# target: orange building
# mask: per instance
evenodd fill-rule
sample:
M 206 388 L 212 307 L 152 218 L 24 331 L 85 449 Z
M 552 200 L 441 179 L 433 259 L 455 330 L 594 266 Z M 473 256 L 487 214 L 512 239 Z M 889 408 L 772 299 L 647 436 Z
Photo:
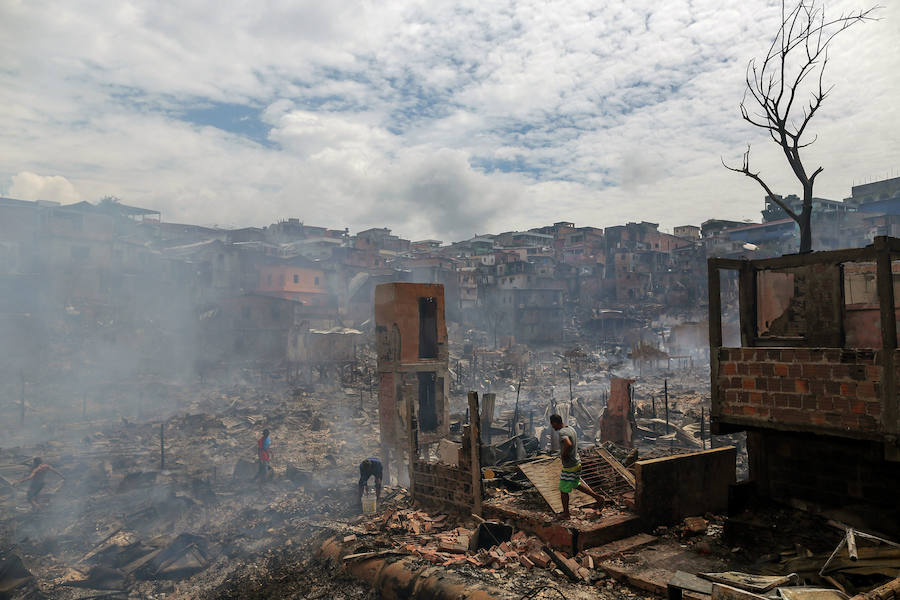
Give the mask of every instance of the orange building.
M 290 264 L 271 264 L 261 266 L 259 270 L 259 283 L 256 291 L 263 294 L 298 301 L 308 306 L 324 306 L 330 303 L 326 280 L 326 275 L 323 270 L 305 266 L 298 266 Z

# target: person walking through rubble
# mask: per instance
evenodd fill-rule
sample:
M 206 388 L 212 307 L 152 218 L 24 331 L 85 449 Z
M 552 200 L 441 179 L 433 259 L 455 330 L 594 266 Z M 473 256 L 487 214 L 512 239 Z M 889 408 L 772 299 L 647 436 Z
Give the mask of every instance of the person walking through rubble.
M 259 464 L 258 471 L 253 480 L 260 480 L 260 484 L 264 483 L 269 477 L 270 472 L 271 446 L 271 441 L 270 434 L 268 429 L 263 429 L 262 436 L 258 440 L 258 460 Z
M 376 506 L 380 504 L 380 500 L 382 488 L 383 466 L 380 460 L 374 457 L 369 457 L 361 462 L 359 466 L 360 476 L 358 484 L 358 495 L 360 507 L 362 505 L 362 497 L 365 490 L 371 477 L 375 477 Z
M 589 487 L 580 477 L 582 468 L 578 454 L 576 431 L 570 426 L 565 426 L 560 414 L 554 414 L 549 417 L 551 427 L 558 432 L 560 445 L 560 457 L 562 461 L 562 468 L 559 486 L 563 511 L 560 517 L 563 521 L 571 518 L 569 507 L 570 493 L 576 489 L 591 496 L 602 506 L 604 502 L 603 498 Z
M 41 457 L 35 457 L 33 461 L 33 465 L 31 473 L 26 477 L 12 484 L 17 485 L 31 479 L 31 483 L 27 495 L 27 499 L 34 509 L 38 509 L 39 505 L 36 498 L 44 486 L 47 473 L 52 472 L 56 474 L 63 480 L 66 478 L 60 472 L 50 465 L 42 462 Z

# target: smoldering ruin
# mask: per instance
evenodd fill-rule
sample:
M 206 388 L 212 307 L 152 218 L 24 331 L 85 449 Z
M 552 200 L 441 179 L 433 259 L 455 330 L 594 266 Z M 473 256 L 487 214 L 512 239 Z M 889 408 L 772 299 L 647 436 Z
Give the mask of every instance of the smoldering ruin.
M 2 278 L 2 430 L 0 434 L 0 598 L 527 598 L 554 591 L 567 598 L 666 596 L 700 598 L 891 598 L 900 574 L 898 515 L 894 495 L 898 474 L 894 273 L 900 242 L 882 236 L 870 247 L 753 260 L 706 257 L 705 244 L 689 230 L 676 237 L 645 223 L 601 230 L 565 224 L 454 243 L 405 241 L 384 228 L 352 234 L 287 220 L 262 229 L 221 230 L 161 222 L 157 213 L 113 201 L 65 206 L 2 199 L 0 222 L 7 269 Z M 560 519 L 561 438 L 547 420 L 555 413 L 577 434 L 582 479 L 603 501 L 573 490 L 569 520 Z M 379 502 L 358 481 L 360 463 L 373 456 L 383 465 Z

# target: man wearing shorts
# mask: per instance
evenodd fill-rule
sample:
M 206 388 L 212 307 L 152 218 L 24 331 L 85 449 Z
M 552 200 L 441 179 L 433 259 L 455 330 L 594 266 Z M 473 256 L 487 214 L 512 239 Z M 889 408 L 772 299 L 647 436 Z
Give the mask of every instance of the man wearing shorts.
M 559 487 L 563 509 L 561 520 L 567 520 L 571 517 L 569 509 L 570 493 L 576 489 L 591 496 L 602 506 L 604 502 L 602 497 L 591 489 L 580 477 L 582 467 L 578 456 L 577 443 L 577 436 L 575 430 L 569 426 L 564 426 L 561 416 L 553 413 L 550 417 L 550 425 L 558 432 L 560 441 L 560 456 L 562 464 Z

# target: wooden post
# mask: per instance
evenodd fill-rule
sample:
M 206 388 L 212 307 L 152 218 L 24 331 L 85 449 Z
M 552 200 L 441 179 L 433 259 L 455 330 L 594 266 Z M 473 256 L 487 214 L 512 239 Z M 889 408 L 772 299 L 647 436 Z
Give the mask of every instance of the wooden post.
M 470 449 L 471 455 L 470 459 L 472 482 L 473 506 L 472 514 L 482 517 L 482 485 L 480 455 L 481 442 L 480 433 L 480 424 L 478 418 L 471 418 L 469 426 L 470 444 Z M 469 415 L 480 415 L 478 393 L 471 390 L 468 394 L 468 399 Z
M 655 399 L 655 395 L 651 395 L 652 409 L 652 418 L 656 419 L 657 415 Z
M 415 463 L 418 459 L 417 432 L 418 423 L 415 414 L 415 408 L 410 394 L 406 394 L 406 416 L 407 432 L 408 436 L 407 439 L 408 445 L 407 449 L 408 457 L 408 471 L 410 496 L 415 499 L 414 471 Z
M 877 236 L 874 241 L 874 245 L 877 252 L 877 289 L 880 307 L 882 347 L 882 421 L 888 432 L 896 433 L 900 432 L 900 423 L 898 419 L 898 402 L 896 394 L 896 383 L 894 373 L 894 354 L 897 347 L 897 336 L 892 264 L 891 256 L 886 236 Z
M 666 433 L 668 434 L 670 429 L 669 424 L 669 409 L 668 396 L 667 383 L 667 379 L 664 379 L 664 391 L 665 411 Z
M 705 434 L 705 408 L 701 406 L 700 432 L 700 436 L 701 440 L 702 448 L 704 451 L 706 449 Z
M 165 470 L 165 448 L 164 427 L 164 423 L 160 423 L 160 471 Z
M 718 365 L 719 349 L 722 344 L 720 277 L 719 269 L 712 259 L 708 261 L 708 313 L 709 335 L 709 356 L 712 400 L 711 404 L 710 421 L 711 434 L 713 430 L 713 418 L 719 414 L 719 401 L 717 394 L 719 363 Z

